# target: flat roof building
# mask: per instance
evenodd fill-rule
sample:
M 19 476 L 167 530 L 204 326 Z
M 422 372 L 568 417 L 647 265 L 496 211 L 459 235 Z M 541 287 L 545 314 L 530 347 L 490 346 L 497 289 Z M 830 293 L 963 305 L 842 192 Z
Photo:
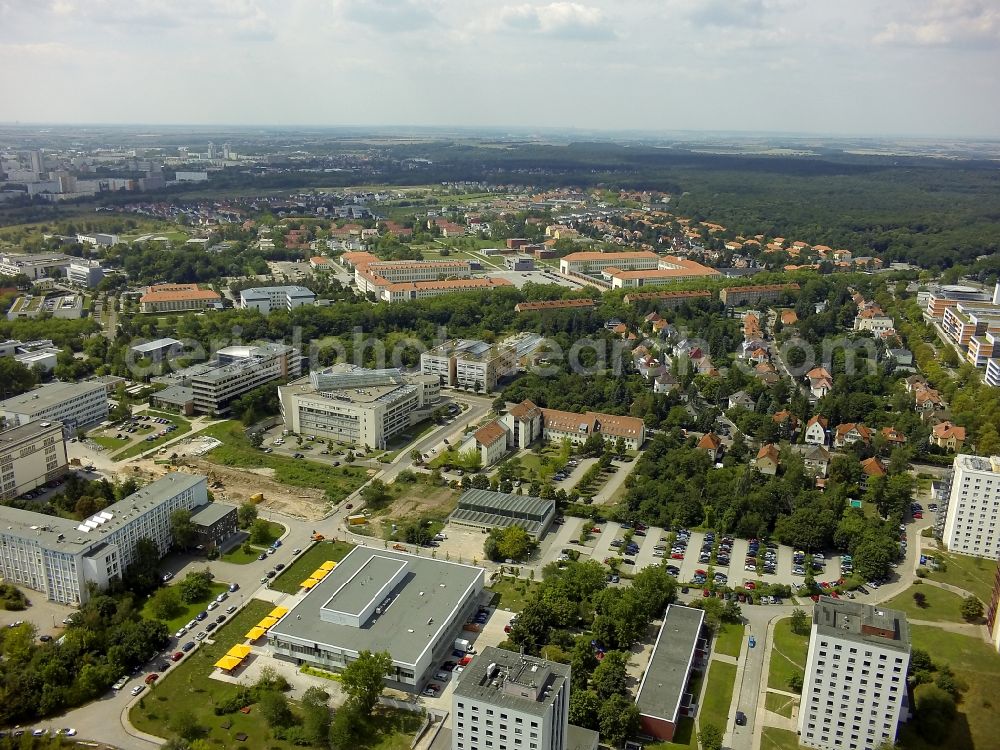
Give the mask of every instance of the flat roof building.
M 568 710 L 571 685 L 571 671 L 570 666 L 493 647 L 486 647 L 458 676 L 452 699 L 452 714 L 455 722 L 452 734 L 452 750 L 479 750 L 486 747 L 479 738 L 493 737 L 493 750 L 524 750 L 533 746 L 535 750 L 566 750 L 568 745 Z
M 108 400 L 104 384 L 88 381 L 76 383 L 58 381 L 43 385 L 35 389 L 0 402 L 0 414 L 9 426 L 22 425 L 34 420 L 57 421 L 62 422 L 64 433 L 68 436 L 75 436 L 77 431 L 97 424 L 106 419 L 108 414 Z
M 156 361 L 169 354 L 175 354 L 183 350 L 183 342 L 173 338 L 166 337 L 131 346 L 129 351 L 141 358 L 148 358 Z
M 640 682 L 635 703 L 640 713 L 641 732 L 662 741 L 672 741 L 680 717 L 693 715 L 693 697 L 688 691 L 692 669 L 704 654 L 705 642 L 703 631 L 705 610 L 672 604 L 668 606 L 647 667 Z
M 255 309 L 261 312 L 266 313 L 281 309 L 289 311 L 301 306 L 313 304 L 316 298 L 315 294 L 306 287 L 297 285 L 259 287 L 244 289 L 240 294 L 240 307 L 244 309 Z
M 872 750 L 895 741 L 898 723 L 908 715 L 906 679 L 910 655 L 910 635 L 905 614 L 899 611 L 842 599 L 821 596 L 814 610 L 798 719 L 799 742 L 804 746 L 826 750 Z
M 325 370 L 312 372 L 309 376 L 279 388 L 279 400 L 285 423 L 291 431 L 370 448 L 384 448 L 390 439 L 430 414 L 440 398 L 440 385 L 437 377 L 424 375 L 405 375 L 398 369 L 372 370 L 346 364 L 339 364 Z
M 453 523 L 487 529 L 515 526 L 525 529 L 534 539 L 541 539 L 551 525 L 556 513 L 555 500 L 524 495 L 518 495 L 479 489 L 469 489 L 460 497 L 457 508 L 451 515 L 449 520 Z
M 208 502 L 206 476 L 172 472 L 81 522 L 7 506 L 0 506 L 0 573 L 5 581 L 43 592 L 49 600 L 67 604 L 84 603 L 89 597 L 89 583 L 104 589 L 114 580 L 120 580 L 132 561 L 136 542 L 145 538 L 155 543 L 162 556 L 171 546 L 170 514 L 179 509 L 192 510 Z
M 222 302 L 221 298 L 214 290 L 202 289 L 196 284 L 160 284 L 147 287 L 144 294 L 140 298 L 140 312 L 147 313 L 191 311 L 203 310 Z
M 954 458 L 945 508 L 939 508 L 938 516 L 945 518 L 942 534 L 942 541 L 950 552 L 996 560 L 1000 555 L 1000 532 L 995 525 L 994 518 L 1000 505 L 1000 456 L 984 457 L 960 453 Z
M 20 496 L 64 475 L 67 469 L 66 445 L 61 423 L 37 420 L 0 432 L 0 499 L 7 500 Z
M 32 254 L 22 254 L 5 253 L 0 255 L 0 275 L 11 276 L 24 275 L 33 281 L 48 277 L 56 270 L 65 271 L 74 259 L 64 254 L 56 253 Z
M 772 302 L 779 301 L 787 297 L 796 296 L 801 289 L 798 283 L 787 283 L 785 284 L 776 284 L 726 287 L 719 292 L 720 300 L 727 306 L 743 306 L 757 304 L 763 302 Z
M 386 678 L 387 685 L 407 690 L 420 690 L 433 673 L 437 664 L 449 654 L 467 618 L 477 606 L 484 583 L 484 570 L 477 567 L 398 552 L 357 546 L 320 582 L 312 588 L 268 634 L 268 642 L 278 658 L 338 671 L 355 661 L 362 650 L 390 652 L 393 666 Z

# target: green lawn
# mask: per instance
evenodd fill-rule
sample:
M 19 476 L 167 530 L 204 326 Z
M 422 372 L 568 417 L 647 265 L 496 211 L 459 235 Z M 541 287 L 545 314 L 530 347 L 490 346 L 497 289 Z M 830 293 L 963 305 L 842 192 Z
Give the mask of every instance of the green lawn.
M 242 543 L 234 547 L 228 552 L 222 555 L 221 558 L 224 562 L 235 564 L 248 564 L 257 561 L 259 555 L 264 549 L 252 546 L 250 552 L 244 552 Z
M 424 719 L 423 715 L 406 711 L 383 708 L 377 708 L 374 713 L 372 724 L 376 728 L 374 737 L 367 737 L 358 743 L 358 747 L 368 750 L 410 750 L 414 738 Z
M 184 418 L 177 415 L 158 411 L 148 410 L 143 413 L 156 417 L 161 417 L 168 420 L 178 428 L 174 431 L 152 441 L 140 440 L 112 457 L 116 461 L 128 459 L 150 450 L 154 449 L 166 442 L 174 439 L 190 431 L 190 422 Z M 154 429 L 161 430 L 168 426 L 154 423 L 150 430 Z
M 495 604 L 498 608 L 520 613 L 523 608 L 528 594 L 536 584 L 534 582 L 522 579 L 516 579 L 509 577 L 503 577 L 499 581 L 489 584 L 489 589 L 499 596 L 499 601 Z
M 105 449 L 113 451 L 118 449 L 127 444 L 130 441 L 123 439 L 118 439 L 114 437 L 93 435 L 89 435 L 88 439 Z
M 731 719 L 729 713 L 737 671 L 737 665 L 712 659 L 708 675 L 708 682 L 704 693 L 703 700 L 698 712 L 698 720 L 700 728 L 710 723 L 716 725 L 720 730 L 725 731 Z
M 299 592 L 301 588 L 299 584 L 326 561 L 331 560 L 339 563 L 354 546 L 346 542 L 330 542 L 324 541 L 315 544 L 306 550 L 278 576 L 271 582 L 270 587 L 276 590 L 292 594 Z
M 741 625 L 729 624 L 724 624 L 720 628 L 714 640 L 713 650 L 718 653 L 738 657 L 744 637 L 744 629 Z
M 796 672 L 804 674 L 808 645 L 808 636 L 800 636 L 791 632 L 791 618 L 784 618 L 776 623 L 774 630 L 774 641 L 772 647 L 768 677 L 768 687 L 783 690 L 789 690 L 789 680 Z
M 767 692 L 765 698 L 765 705 L 767 709 L 790 719 L 792 715 L 792 708 L 799 703 L 799 699 L 787 695 L 770 692 Z
M 645 745 L 645 750 L 679 750 L 682 748 L 689 748 L 692 750 L 698 750 L 698 744 L 696 734 L 694 727 L 694 719 L 689 717 L 681 717 L 678 722 L 673 741 Z
M 239 732 L 247 733 L 249 739 L 241 745 L 250 750 L 290 750 L 294 745 L 274 738 L 260 712 L 252 709 L 247 715 L 239 712 L 217 717 L 212 710 L 217 701 L 227 699 L 235 694 L 238 686 L 209 679 L 214 663 L 234 645 L 245 642 L 244 634 L 274 608 L 272 603 L 254 599 L 228 622 L 215 632 L 212 639 L 204 641 L 161 679 L 131 711 L 130 720 L 140 730 L 162 737 L 170 737 L 174 733 L 168 728 L 172 716 L 189 711 L 196 721 L 207 729 L 206 739 L 213 747 L 235 747 L 234 735 Z M 228 730 L 222 728 L 223 723 L 232 723 Z
M 992 703 L 1000 676 L 1000 654 L 979 638 L 945 631 L 933 626 L 910 625 L 912 646 L 927 651 L 936 664 L 947 664 L 954 670 L 957 682 L 966 687 L 958 704 L 958 714 L 947 743 L 948 750 L 977 750 L 995 746 L 996 739 L 1000 734 L 1000 714 Z M 934 747 L 924 742 L 913 726 L 906 725 L 902 734 L 907 750 L 929 750 Z
M 347 466 L 335 467 L 305 459 L 296 459 L 275 454 L 267 454 L 252 447 L 246 439 L 242 425 L 233 421 L 226 421 L 210 427 L 199 433 L 219 439 L 223 444 L 206 454 L 205 458 L 213 463 L 240 468 L 272 468 L 277 482 L 298 487 L 323 489 L 328 500 L 335 503 L 340 501 L 367 481 L 368 477 L 367 471 L 361 467 Z
M 207 605 L 223 592 L 228 590 L 228 585 L 223 583 L 212 583 L 210 589 L 210 594 L 203 599 L 189 604 L 184 604 L 185 608 L 183 612 L 172 619 L 166 622 L 169 632 L 172 634 L 178 630 L 195 617 L 198 613 L 206 609 Z M 143 607 L 142 615 L 150 619 L 155 619 L 149 610 L 148 601 Z
M 947 568 L 944 572 L 931 570 L 928 577 L 933 580 L 941 581 L 967 590 L 979 597 L 985 604 L 990 602 L 997 566 L 996 561 L 992 561 L 981 558 L 951 554 L 943 552 L 934 552 L 933 556 L 945 561 Z
M 885 603 L 887 607 L 898 609 L 904 612 L 908 618 L 931 621 L 964 622 L 960 610 L 963 599 L 956 594 L 930 585 L 915 585 Z M 914 599 L 915 593 L 924 595 L 924 605 L 919 607 Z
M 762 733 L 761 745 L 760 746 L 761 750 L 799 750 L 800 747 L 797 733 L 792 731 L 773 727 L 764 727 Z

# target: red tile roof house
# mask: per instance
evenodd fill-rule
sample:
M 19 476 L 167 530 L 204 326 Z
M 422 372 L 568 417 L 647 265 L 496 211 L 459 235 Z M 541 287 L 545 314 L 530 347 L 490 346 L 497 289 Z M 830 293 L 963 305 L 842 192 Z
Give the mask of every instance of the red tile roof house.
M 945 421 L 935 425 L 929 438 L 930 443 L 944 449 L 952 451 L 957 451 L 961 449 L 966 437 L 966 430 L 964 427 L 955 425 L 949 421 Z
M 886 476 L 886 472 L 881 463 L 876 457 L 871 457 L 860 462 L 862 473 L 862 477 L 861 488 L 867 490 L 869 481 L 873 479 Z
M 706 451 L 714 462 L 718 460 L 722 445 L 720 438 L 712 432 L 706 434 L 697 442 L 697 448 Z
M 760 449 L 755 460 L 755 466 L 761 474 L 772 476 L 776 475 L 780 462 L 779 453 L 777 447 L 772 444 L 765 444 Z
M 872 434 L 871 430 L 861 423 L 845 423 L 837 426 L 835 431 L 834 444 L 837 448 L 848 446 L 860 441 L 865 444 L 870 444 Z

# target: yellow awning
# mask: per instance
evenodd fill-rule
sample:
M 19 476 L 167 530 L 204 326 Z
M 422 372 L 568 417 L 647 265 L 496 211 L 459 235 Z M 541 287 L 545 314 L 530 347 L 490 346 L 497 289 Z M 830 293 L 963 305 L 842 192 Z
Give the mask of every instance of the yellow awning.
M 332 571 L 335 567 L 337 562 L 331 561 L 325 561 L 320 567 L 321 570 Z
M 230 656 L 225 656 L 215 663 L 215 667 L 228 671 L 230 671 L 240 665 L 243 659 Z
M 310 589 L 319 583 L 318 579 L 309 578 L 299 583 L 302 588 Z
M 314 571 L 310 576 L 315 579 L 320 580 L 326 576 L 329 571 L 324 570 L 320 568 Z
M 285 607 L 277 606 L 270 612 L 269 616 L 271 617 L 280 618 L 287 614 L 289 610 Z
M 245 638 L 254 641 L 262 637 L 266 633 L 266 629 L 259 627 L 253 627 L 249 632 L 245 634 Z
M 278 622 L 278 618 L 269 616 L 264 618 L 258 623 L 258 627 L 266 629 L 271 627 Z
M 245 644 L 236 644 L 227 652 L 227 656 L 231 656 L 243 659 L 251 653 L 251 648 Z

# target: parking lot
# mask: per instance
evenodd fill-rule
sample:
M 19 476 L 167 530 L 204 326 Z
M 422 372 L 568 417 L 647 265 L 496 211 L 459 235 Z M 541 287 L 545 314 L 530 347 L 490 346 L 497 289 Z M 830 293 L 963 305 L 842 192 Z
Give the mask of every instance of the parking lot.
M 659 527 L 632 530 L 631 549 L 625 549 L 623 541 L 626 529 L 616 522 L 595 523 L 589 520 L 567 517 L 562 524 L 554 526 L 541 545 L 537 567 L 541 567 L 560 558 L 566 552 L 576 550 L 583 559 L 591 558 L 601 562 L 611 558 L 619 558 L 621 572 L 630 574 L 650 565 L 660 564 L 677 567 L 677 579 L 686 584 L 699 585 L 706 582 L 697 573 L 703 570 L 709 580 L 719 574 L 726 577 L 716 582 L 734 589 L 742 588 L 748 580 L 757 586 L 768 584 L 783 584 L 796 588 L 803 583 L 808 562 L 814 565 L 813 574 L 817 582 L 833 582 L 841 577 L 841 565 L 849 560 L 838 554 L 824 553 L 821 558 L 784 545 L 759 543 L 752 547 L 750 540 L 726 537 L 717 533 L 711 538 L 711 532 L 689 531 L 684 549 L 671 547 L 672 534 Z M 590 532 L 588 541 L 579 544 L 580 533 L 585 528 L 600 530 Z M 753 570 L 747 570 L 748 557 L 754 560 Z M 709 550 L 708 558 L 704 556 L 703 549 Z M 728 548 L 728 561 L 724 555 Z M 798 567 L 795 560 L 802 560 Z
M 550 284 L 573 289 L 580 288 L 580 285 L 565 278 L 553 272 L 547 272 L 543 270 L 525 271 L 503 271 L 488 271 L 487 276 L 491 278 L 502 278 L 508 280 L 519 289 L 529 283 L 544 284 Z

